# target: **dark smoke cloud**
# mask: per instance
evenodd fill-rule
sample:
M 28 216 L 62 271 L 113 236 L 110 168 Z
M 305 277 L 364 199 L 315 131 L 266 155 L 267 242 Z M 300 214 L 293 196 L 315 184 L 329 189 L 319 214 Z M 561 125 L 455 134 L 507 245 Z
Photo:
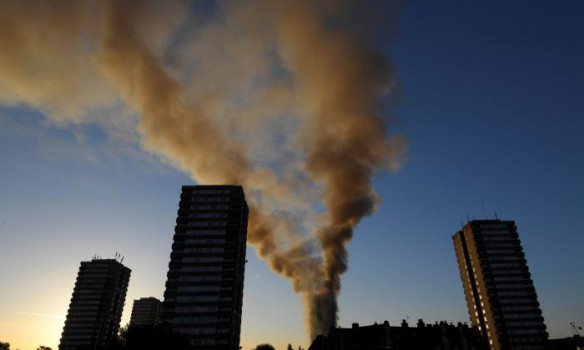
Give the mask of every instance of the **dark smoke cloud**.
M 26 105 L 41 111 L 54 123 L 98 123 L 108 130 L 134 130 L 121 135 L 138 135 L 136 142 L 188 173 L 199 183 L 238 183 L 244 185 L 251 205 L 249 242 L 276 273 L 287 278 L 304 303 L 307 328 L 311 339 L 336 324 L 341 277 L 347 268 L 347 246 L 359 221 L 374 211 L 378 201 L 370 180 L 381 169 L 398 169 L 406 142 L 400 137 L 387 138 L 385 122 L 374 107 L 393 85 L 392 74 L 384 58 L 360 38 L 358 2 L 339 0 L 257 0 L 218 2 L 211 8 L 200 8 L 199 2 L 116 0 L 92 1 L 0 0 L 0 103 L 4 105 Z

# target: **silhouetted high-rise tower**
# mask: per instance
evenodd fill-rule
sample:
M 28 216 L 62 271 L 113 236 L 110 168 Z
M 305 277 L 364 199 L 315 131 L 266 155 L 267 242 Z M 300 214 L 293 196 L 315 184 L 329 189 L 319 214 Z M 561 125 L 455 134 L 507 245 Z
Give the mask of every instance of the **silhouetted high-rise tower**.
M 162 311 L 162 322 L 167 325 L 174 331 L 186 336 L 192 346 L 199 348 L 235 350 L 239 349 L 246 249 L 248 208 L 242 187 L 229 185 L 221 186 L 183 186 L 178 213 Z
M 121 318 L 130 276 L 131 270 L 114 259 L 94 259 L 90 261 L 81 262 L 59 347 L 59 350 L 76 350 L 81 348 L 91 350 L 99 349 L 109 344 L 117 334 Z
M 535 290 L 518 235 L 515 222 L 495 220 L 473 220 L 468 223 L 458 232 L 453 237 L 454 244 L 472 326 L 477 326 L 488 341 L 491 350 L 540 350 L 545 348 L 547 341 L 547 333 Z

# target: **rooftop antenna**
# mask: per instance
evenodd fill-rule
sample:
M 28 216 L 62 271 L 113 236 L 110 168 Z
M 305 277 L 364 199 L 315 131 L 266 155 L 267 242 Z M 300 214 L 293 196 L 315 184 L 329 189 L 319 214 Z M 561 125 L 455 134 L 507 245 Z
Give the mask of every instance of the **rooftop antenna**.
M 498 216 L 496 211 L 494 211 L 495 219 L 498 220 L 499 220 Z
M 571 327 L 573 332 L 575 336 L 580 336 L 579 330 L 582 330 L 582 327 L 578 326 L 576 326 L 575 322 L 570 322 Z
M 468 212 L 467 215 L 467 222 L 470 222 L 470 218 Z
M 120 263 L 123 263 L 124 257 L 121 257 Z
M 484 202 L 481 198 L 481 203 L 483 212 L 485 219 L 488 219 L 487 214 L 485 208 Z

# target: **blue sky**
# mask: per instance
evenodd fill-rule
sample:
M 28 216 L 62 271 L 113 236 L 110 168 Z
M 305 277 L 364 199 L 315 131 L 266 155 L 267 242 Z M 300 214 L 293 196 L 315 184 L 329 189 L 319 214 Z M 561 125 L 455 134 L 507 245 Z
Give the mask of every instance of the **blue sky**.
M 469 322 L 451 237 L 467 218 L 493 218 L 495 210 L 501 218 L 516 221 L 550 335 L 557 338 L 571 335 L 569 322 L 584 323 L 584 270 L 581 259 L 584 221 L 584 119 L 584 43 L 583 2 L 561 1 L 474 1 L 456 2 L 414 1 L 402 4 L 392 34 L 375 40 L 392 63 L 397 82 L 391 109 L 383 111 L 393 119 L 390 129 L 404 134 L 410 140 L 406 163 L 400 171 L 381 173 L 373 182 L 383 201 L 375 214 L 361 222 L 350 245 L 349 271 L 343 275 L 339 325 L 408 320 Z M 79 263 L 96 254 L 112 256 L 119 251 L 133 271 L 123 321 L 128 322 L 131 300 L 146 296 L 162 297 L 181 185 L 193 183 L 187 175 L 134 145 L 115 143 L 99 125 L 88 124 L 60 127 L 48 122 L 41 112 L 22 106 L 3 106 L 0 111 L 0 278 L 3 284 L 0 305 L 0 340 L 9 341 L 23 350 L 34 349 L 42 343 L 56 348 Z M 261 342 L 272 342 L 280 350 L 289 342 L 307 347 L 300 300 L 290 289 L 288 282 L 274 275 L 248 247 L 250 259 L 246 273 L 242 342 L 246 350 Z

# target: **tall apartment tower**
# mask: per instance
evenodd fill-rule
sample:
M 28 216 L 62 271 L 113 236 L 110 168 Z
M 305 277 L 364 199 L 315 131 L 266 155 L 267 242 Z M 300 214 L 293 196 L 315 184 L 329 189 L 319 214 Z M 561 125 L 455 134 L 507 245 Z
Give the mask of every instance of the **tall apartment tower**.
M 115 259 L 104 259 L 94 258 L 93 260 L 81 262 L 59 347 L 60 350 L 76 350 L 80 348 L 90 350 L 99 349 L 109 344 L 118 331 L 130 277 L 131 270 Z
M 179 206 L 162 310 L 162 322 L 187 338 L 190 345 L 198 349 L 239 350 L 244 279 L 248 215 L 248 208 L 242 187 L 233 185 L 216 185 L 214 186 L 183 186 Z
M 133 305 L 130 321 L 130 327 L 155 326 L 159 323 L 160 319 L 161 305 L 163 304 L 157 298 L 151 297 L 146 298 L 141 298 L 137 300 L 134 300 Z
M 514 221 L 488 220 L 474 220 L 469 222 L 458 232 L 453 237 L 456 254 L 472 326 L 477 326 L 487 341 L 491 350 L 536 350 L 545 349 L 548 337 L 545 324 Z

